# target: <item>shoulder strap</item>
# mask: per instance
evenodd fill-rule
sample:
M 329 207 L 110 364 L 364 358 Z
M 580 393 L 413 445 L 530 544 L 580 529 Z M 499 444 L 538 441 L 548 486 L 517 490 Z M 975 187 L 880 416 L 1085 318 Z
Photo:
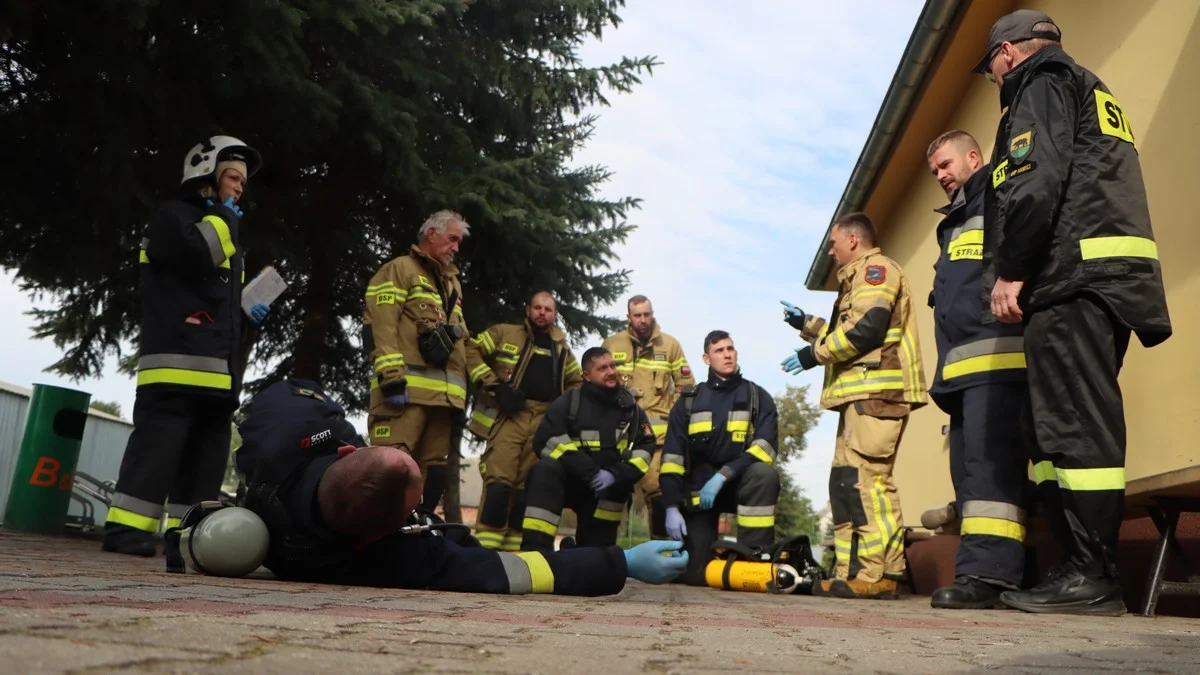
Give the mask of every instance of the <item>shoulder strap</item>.
M 568 433 L 574 433 L 576 426 L 576 421 L 580 405 L 580 387 L 576 387 L 570 391 L 570 397 L 568 411 Z
M 685 385 L 681 393 L 684 398 L 684 406 L 686 415 L 690 416 L 693 405 L 698 389 L 696 385 Z

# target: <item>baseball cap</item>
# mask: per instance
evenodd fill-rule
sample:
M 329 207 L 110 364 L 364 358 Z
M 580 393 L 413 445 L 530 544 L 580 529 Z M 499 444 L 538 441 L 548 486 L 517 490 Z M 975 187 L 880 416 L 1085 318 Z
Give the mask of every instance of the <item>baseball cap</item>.
M 1043 30 L 1035 31 L 1034 26 L 1040 23 L 1049 23 L 1057 26 L 1049 16 L 1035 10 L 1021 9 L 1001 17 L 993 25 L 989 34 L 988 45 L 982 58 L 972 71 L 982 74 L 987 72 L 991 61 L 1000 45 L 1005 42 L 1014 43 L 1029 39 L 1042 38 L 1061 41 L 1061 28 L 1058 33 Z

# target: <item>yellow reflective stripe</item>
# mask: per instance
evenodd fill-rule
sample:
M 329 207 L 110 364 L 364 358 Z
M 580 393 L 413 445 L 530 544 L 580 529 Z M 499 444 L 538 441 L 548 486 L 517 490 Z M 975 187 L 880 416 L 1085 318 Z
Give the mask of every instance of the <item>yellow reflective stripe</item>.
M 578 362 L 574 361 L 570 361 L 567 365 L 563 371 L 568 375 L 582 372 L 581 371 L 581 367 Z
M 466 392 L 464 388 L 458 385 L 449 383 L 441 380 L 409 374 L 406 378 L 409 387 L 424 390 L 438 392 L 442 392 L 465 399 L 466 397 Z
M 903 361 L 902 366 L 905 372 L 905 377 L 904 381 L 907 385 L 905 389 L 909 400 L 918 401 L 924 399 L 924 392 L 921 385 L 922 376 L 919 358 L 915 346 L 915 339 L 910 329 L 911 319 L 909 323 L 904 326 L 901 347 L 903 354 Z
M 684 466 L 673 462 L 662 462 L 660 469 L 660 474 L 665 475 L 682 475 L 686 472 Z
M 826 344 L 836 359 L 840 361 L 848 360 L 854 357 L 858 352 L 851 344 L 846 336 L 843 327 L 839 326 L 836 330 L 826 338 Z
M 517 553 L 520 549 L 522 538 L 521 534 L 511 535 L 505 537 L 501 550 L 508 552 Z
M 471 419 L 489 429 L 494 425 L 495 419 L 478 410 L 472 411 Z
M 689 423 L 688 434 L 691 435 L 701 433 L 711 432 L 713 428 L 712 420 L 693 423 Z
M 485 373 L 489 370 L 489 366 L 486 364 L 480 364 L 471 370 L 469 376 L 473 381 L 477 381 L 482 378 Z
M 1131 236 L 1106 236 L 1108 237 L 1085 238 L 1080 241 L 1080 252 L 1083 260 L 1088 260 L 1111 257 L 1133 257 L 1148 258 L 1157 260 L 1159 256 L 1156 242 L 1147 238 Z
M 882 370 L 864 371 L 857 369 L 841 374 L 830 386 L 830 395 L 839 396 L 889 390 L 901 390 L 905 389 L 903 373 L 901 370 Z
M 1025 527 L 1019 523 L 999 518 L 981 517 L 963 517 L 960 530 L 962 535 L 983 535 L 1001 537 L 1015 540 L 1019 542 L 1024 542 L 1025 536 Z
M 976 373 L 1010 369 L 1021 369 L 1026 368 L 1026 360 L 1024 352 L 1011 352 L 1007 353 L 990 354 L 973 357 L 945 365 L 942 372 L 943 379 L 947 380 Z
M 748 420 L 728 420 L 726 426 L 726 431 L 748 431 L 750 424 Z
M 233 243 L 229 228 L 223 219 L 214 215 L 207 215 L 202 218 L 202 222 L 205 222 L 212 226 L 216 233 L 227 262 L 236 252 L 236 248 Z M 223 268 L 228 265 L 222 265 Z
M 139 530 L 153 533 L 158 531 L 159 527 L 160 519 L 156 517 L 148 517 L 114 506 L 110 506 L 107 512 L 107 522 L 130 527 Z
M 868 285 L 861 288 L 854 293 L 851 297 L 851 303 L 860 305 L 869 300 L 874 300 L 868 304 L 870 307 L 881 306 L 889 306 L 893 304 L 898 292 L 898 288 L 889 286 L 879 286 L 877 287 Z
M 659 436 L 665 434 L 668 428 L 667 422 L 662 424 L 655 424 L 651 425 L 652 432 L 655 436 Z
M 232 390 L 232 377 L 228 374 L 224 374 L 173 368 L 157 368 L 146 370 L 139 370 L 137 377 L 137 386 L 160 384 L 174 384 L 225 390 Z
M 748 516 L 739 514 L 736 518 L 737 525 L 740 527 L 750 527 L 754 528 L 773 527 L 775 524 L 775 515 L 765 516 Z
M 903 332 L 901 328 L 892 328 L 888 330 L 884 342 L 886 343 L 897 343 L 902 340 Z
M 575 442 L 570 442 L 566 443 L 559 443 L 550 454 L 550 459 L 557 459 L 567 452 L 578 451 L 579 447 Z
M 522 523 L 522 529 L 543 533 L 553 537 L 557 535 L 557 525 L 538 519 L 530 517 L 524 517 Z
M 700 499 L 699 495 L 698 495 L 693 494 L 691 498 L 691 503 L 693 506 L 701 504 L 700 503 Z
M 501 547 L 505 538 L 504 534 L 500 532 L 480 531 L 476 531 L 474 535 L 481 545 L 487 548 L 497 549 Z
M 543 554 L 536 552 L 519 552 L 514 554 L 525 562 L 528 567 L 532 581 L 532 593 L 554 593 L 554 576 L 550 566 Z
M 147 252 L 142 248 L 139 252 L 139 263 L 149 263 L 150 261 Z
M 617 368 L 619 370 L 625 369 L 626 370 L 634 369 L 670 372 L 676 369 L 673 364 L 665 361 L 656 361 L 648 359 L 638 359 L 637 361 L 626 364 Z
M 633 457 L 628 462 L 644 474 L 649 470 L 649 464 L 645 460 L 639 457 Z
M 1057 478 L 1060 488 L 1076 491 L 1124 490 L 1126 485 L 1125 476 L 1125 470 L 1122 466 L 1112 468 L 1078 469 L 1066 469 L 1056 468 Z
M 629 442 L 628 438 L 623 438 L 618 441 L 616 445 L 616 451 L 622 452 L 629 447 Z
M 181 518 L 167 517 L 165 524 L 165 528 L 169 529 L 178 527 L 181 522 Z
M 772 465 L 775 460 L 769 454 L 760 447 L 756 445 L 752 445 L 747 448 L 746 452 L 758 459 L 765 464 Z
M 402 353 L 393 353 L 391 354 L 385 354 L 378 357 L 374 360 L 374 367 L 376 372 L 395 367 L 400 367 L 404 366 L 404 358 Z
M 1037 484 L 1047 481 L 1053 481 L 1057 482 L 1057 475 L 1054 467 L 1051 461 L 1042 461 L 1033 465 L 1035 480 Z
M 622 516 L 621 512 L 615 512 L 597 508 L 593 514 L 593 518 L 613 522 L 618 522 L 621 520 Z

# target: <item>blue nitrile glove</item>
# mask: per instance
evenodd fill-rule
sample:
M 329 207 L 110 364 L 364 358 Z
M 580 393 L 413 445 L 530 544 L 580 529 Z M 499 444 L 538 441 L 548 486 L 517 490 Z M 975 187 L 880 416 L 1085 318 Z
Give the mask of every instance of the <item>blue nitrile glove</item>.
M 784 321 L 797 330 L 803 330 L 807 319 L 805 312 L 799 308 L 785 301 L 780 301 L 784 308 Z
M 243 217 L 243 212 L 237 205 L 234 201 L 234 197 L 230 196 L 224 201 L 224 205 L 235 213 L 235 215 L 239 218 Z
M 798 354 L 805 348 L 797 348 L 790 356 L 781 362 L 781 366 L 783 370 L 794 375 L 806 370 L 798 358 Z
M 627 564 L 627 575 L 637 580 L 654 584 L 666 583 L 681 575 L 687 569 L 688 553 L 682 550 L 684 544 L 680 541 L 652 540 L 624 551 Z
M 385 404 L 394 408 L 401 408 L 407 404 L 407 393 L 400 394 L 386 397 L 384 399 Z
M 600 492 L 610 487 L 615 483 L 616 479 L 613 473 L 604 469 L 600 469 L 590 481 L 588 486 L 595 492 Z
M 687 534 L 687 530 L 685 521 L 678 507 L 673 506 L 666 509 L 665 516 L 665 528 L 667 533 L 672 540 L 678 541 L 682 541 Z
M 715 473 L 704 485 L 700 492 L 700 510 L 707 510 L 711 509 L 718 494 L 722 488 L 726 481 L 726 477 L 720 473 Z
M 264 303 L 257 303 L 250 308 L 250 321 L 254 326 L 258 326 L 263 320 L 269 312 L 269 306 Z

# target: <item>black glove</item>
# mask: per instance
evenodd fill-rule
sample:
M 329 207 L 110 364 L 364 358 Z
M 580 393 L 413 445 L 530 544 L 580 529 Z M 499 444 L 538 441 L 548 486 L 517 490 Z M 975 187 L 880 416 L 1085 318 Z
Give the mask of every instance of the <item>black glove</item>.
M 442 323 L 438 323 L 418 337 L 418 348 L 423 358 L 427 364 L 440 368 L 445 368 L 453 353 L 455 344 L 462 336 L 462 332 L 459 326 Z
M 525 396 L 521 391 L 513 387 L 510 383 L 502 381 L 489 386 L 488 389 L 496 396 L 500 413 L 506 415 L 510 415 L 523 409 L 525 405 Z
M 797 330 L 803 331 L 805 327 L 808 317 L 801 309 L 785 301 L 780 301 L 784 306 L 784 321 Z

